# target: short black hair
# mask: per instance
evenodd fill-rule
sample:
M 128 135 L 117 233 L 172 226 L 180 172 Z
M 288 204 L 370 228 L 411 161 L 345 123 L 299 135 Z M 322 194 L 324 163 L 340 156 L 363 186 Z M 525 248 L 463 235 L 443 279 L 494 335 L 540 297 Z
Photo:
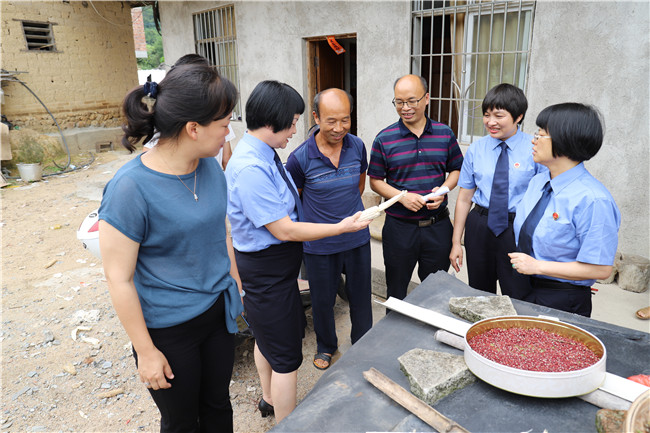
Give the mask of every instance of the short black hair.
M 322 91 L 316 94 L 313 100 L 313 110 L 316 116 L 320 119 L 320 106 L 319 108 L 321 94 L 325 92 L 332 89 L 333 88 L 331 88 Z M 351 94 L 346 91 L 342 89 L 338 89 L 344 91 L 348 98 L 349 103 L 350 107 L 350 112 L 352 112 L 353 108 L 353 98 Z
M 489 110 L 500 109 L 508 111 L 515 122 L 521 114 L 521 123 L 523 121 L 528 107 L 527 99 L 523 91 L 519 88 L 513 85 L 506 83 L 502 83 L 495 86 L 488 91 L 482 103 L 482 112 L 485 113 Z
M 292 124 L 295 115 L 304 113 L 305 105 L 303 100 L 299 93 L 293 88 L 287 84 L 272 80 L 267 80 L 259 83 L 254 89 L 247 101 L 245 106 L 247 127 L 250 131 L 269 126 L 274 133 L 290 128 Z
M 562 103 L 547 107 L 540 112 L 536 120 L 537 126 L 548 133 L 552 141 L 552 152 L 554 157 L 565 156 L 574 161 L 580 162 L 588 160 L 597 154 L 602 145 L 604 134 L 604 122 L 601 114 L 595 107 L 579 103 Z

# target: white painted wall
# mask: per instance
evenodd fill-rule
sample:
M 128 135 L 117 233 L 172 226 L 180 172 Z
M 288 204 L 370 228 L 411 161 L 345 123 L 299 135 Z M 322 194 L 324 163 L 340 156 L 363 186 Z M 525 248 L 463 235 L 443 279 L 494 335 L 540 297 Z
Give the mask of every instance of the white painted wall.
M 405 0 L 395 1 L 285 1 L 234 1 L 240 76 L 240 91 L 243 105 L 257 83 L 269 79 L 285 82 L 307 96 L 306 38 L 334 34 L 357 33 L 357 98 L 355 102 L 359 134 L 369 150 L 376 133 L 398 119 L 392 104 L 392 84 L 397 77 L 409 73 L 410 33 L 410 3 Z M 191 14 L 234 2 L 166 2 L 159 2 L 166 63 L 172 64 L 185 53 L 194 52 Z M 297 133 L 281 155 L 285 159 L 292 150 L 303 141 L 307 130 L 309 112 L 301 117 Z M 245 122 L 231 122 L 238 137 L 245 131 Z
M 605 141 L 599 153 L 585 164 L 589 171 L 611 191 L 623 215 L 619 236 L 619 251 L 650 257 L 650 203 L 649 199 L 650 157 L 649 77 L 648 73 L 650 53 L 649 3 L 625 1 L 581 2 L 561 2 L 539 1 L 536 9 L 530 70 L 528 77 L 528 92 L 529 107 L 525 124 L 526 132 L 532 133 L 536 130 L 535 119 L 538 113 L 548 105 L 565 102 L 579 102 L 595 105 L 602 112 L 606 127 Z
M 560 102 L 577 101 L 596 105 L 603 113 L 607 129 L 604 146 L 596 157 L 585 165 L 612 193 L 622 213 L 619 248 L 622 252 L 650 256 L 650 203 L 648 191 L 650 187 L 649 104 L 649 6 L 647 1 L 537 1 L 528 85 L 529 108 L 524 130 L 530 133 L 535 131 L 535 117 L 546 106 Z M 397 116 L 391 104 L 393 81 L 410 70 L 410 3 L 406 0 L 392 1 L 235 1 L 240 73 L 240 89 L 243 105 L 258 81 L 274 79 L 290 84 L 303 94 L 307 94 L 306 46 L 304 38 L 332 34 L 357 33 L 358 94 L 356 104 L 359 134 L 369 149 L 376 134 L 384 127 L 396 120 Z M 233 2 L 166 2 L 160 2 L 165 58 L 170 65 L 184 54 L 194 52 L 191 14 Z M 308 123 L 305 113 L 296 135 L 282 155 L 284 159 L 303 139 Z M 238 138 L 245 132 L 245 122 L 232 122 Z M 455 194 L 450 201 L 450 209 L 454 206 Z
M 138 69 L 138 83 L 143 86 L 147 79 L 150 74 L 152 81 L 159 83 L 165 76 L 167 71 L 164 69 L 154 69 L 142 70 Z

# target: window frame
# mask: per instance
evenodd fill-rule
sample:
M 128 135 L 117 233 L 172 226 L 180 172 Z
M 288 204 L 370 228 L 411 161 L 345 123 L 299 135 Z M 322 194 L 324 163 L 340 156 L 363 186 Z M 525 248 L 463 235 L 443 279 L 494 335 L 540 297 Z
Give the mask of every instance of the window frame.
M 476 118 L 482 118 L 481 105 L 484 94 L 477 94 L 475 84 L 472 80 L 473 71 L 477 70 L 486 76 L 479 76 L 480 81 L 484 79 L 487 86 L 499 84 L 490 82 L 490 76 L 498 75 L 500 82 L 509 82 L 521 88 L 526 93 L 530 63 L 536 2 L 532 0 L 414 0 L 411 4 L 411 70 L 413 74 L 423 75 L 429 84 L 430 102 L 427 110 L 431 118 L 449 124 L 461 144 L 467 145 L 484 134 L 476 135 L 472 129 Z M 487 51 L 480 51 L 480 42 L 476 37 L 475 31 L 480 32 L 480 24 L 485 16 L 489 17 L 489 42 Z M 514 49 L 509 49 L 506 35 L 512 12 L 516 14 L 517 25 L 516 29 L 517 39 Z M 503 32 L 500 47 L 491 46 L 496 35 L 492 32 Z M 493 29 L 495 16 L 504 16 L 501 28 Z M 487 56 L 487 68 L 478 64 L 479 56 Z M 507 56 L 515 56 L 511 66 L 504 67 L 504 62 L 509 63 Z M 510 71 L 512 67 L 512 78 L 503 79 Z
M 463 68 L 463 88 L 469 90 L 475 81 L 471 81 L 474 67 L 479 73 L 478 60 L 478 55 L 488 55 L 488 65 L 486 69 L 488 86 L 487 92 L 490 86 L 489 80 L 492 57 L 501 57 L 499 72 L 499 83 L 503 82 L 504 68 L 504 56 L 510 55 L 530 57 L 530 51 L 531 37 L 522 39 L 524 46 L 520 47 L 519 29 L 523 25 L 524 33 L 532 34 L 533 9 L 531 5 L 524 5 L 521 1 L 522 7 L 518 8 L 510 7 L 506 9 L 502 7 L 485 10 L 474 10 L 469 12 L 465 19 L 466 34 L 464 38 L 464 53 L 472 53 L 462 57 L 466 64 Z M 503 42 L 502 47 L 492 48 L 492 40 L 489 41 L 490 47 L 487 52 L 482 52 L 478 46 L 478 39 L 474 37 L 475 28 L 480 32 L 480 19 L 485 16 L 490 16 L 490 27 L 493 26 L 494 16 L 497 14 L 505 16 L 502 34 Z M 481 95 L 476 96 L 476 86 L 474 86 L 473 103 L 471 107 L 469 103 L 462 105 L 463 120 L 459 129 L 458 135 L 461 142 L 471 142 L 475 136 L 471 130 L 474 118 L 482 118 L 484 113 L 475 111 L 481 109 L 482 101 Z M 518 13 L 517 22 L 517 36 L 515 50 L 504 49 L 508 21 L 507 14 Z M 514 61 L 513 80 L 509 83 L 526 90 L 527 76 L 529 60 L 527 58 L 525 68 L 519 66 L 518 62 Z M 493 34 L 493 27 L 489 33 Z
M 49 53 L 60 52 L 56 47 L 56 45 L 53 26 L 58 24 L 54 22 L 47 22 L 24 19 L 13 19 L 16 21 L 20 22 L 24 41 L 25 43 L 25 48 L 20 51 L 30 52 Z M 27 28 L 31 25 L 36 25 L 39 27 L 33 27 L 33 30 L 42 29 L 43 32 L 47 32 L 46 36 L 33 35 L 33 34 L 28 35 Z M 46 38 L 48 43 L 44 45 L 29 41 L 30 38 L 38 38 L 36 39 Z M 41 49 L 44 47 L 50 47 L 50 49 Z
M 211 66 L 218 70 L 221 75 L 228 78 L 239 90 L 239 69 L 238 58 L 237 35 L 234 4 L 227 4 L 193 13 L 192 18 L 195 52 L 207 59 Z M 238 95 L 238 100 L 230 120 L 242 120 L 241 100 Z

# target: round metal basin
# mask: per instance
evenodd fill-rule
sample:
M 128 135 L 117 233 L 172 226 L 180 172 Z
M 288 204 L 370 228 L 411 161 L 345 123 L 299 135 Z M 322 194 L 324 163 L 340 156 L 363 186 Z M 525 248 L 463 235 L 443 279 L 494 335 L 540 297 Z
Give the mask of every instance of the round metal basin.
M 628 432 L 644 432 L 648 425 L 650 425 L 650 389 L 639 396 L 633 403 L 628 411 L 624 422 L 623 431 Z
M 466 364 L 475 375 L 484 381 L 494 386 L 511 392 L 528 396 L 550 398 L 570 397 L 586 394 L 599 388 L 605 380 L 606 368 L 606 349 L 600 340 L 592 334 L 576 326 L 561 322 L 542 318 L 525 316 L 503 316 L 479 321 L 469 328 L 465 336 L 465 345 L 464 356 Z M 469 346 L 468 341 L 473 337 L 494 328 L 538 328 L 577 340 L 583 343 L 600 357 L 599 361 L 585 369 L 563 372 L 544 372 L 524 370 L 510 367 L 494 362 L 477 353 Z

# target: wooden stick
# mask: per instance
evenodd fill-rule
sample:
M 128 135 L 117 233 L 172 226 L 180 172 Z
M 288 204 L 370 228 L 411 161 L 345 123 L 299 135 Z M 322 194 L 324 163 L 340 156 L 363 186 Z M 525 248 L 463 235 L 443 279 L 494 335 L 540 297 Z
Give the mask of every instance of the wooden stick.
M 399 404 L 438 431 L 443 433 L 450 432 L 469 433 L 469 431 L 460 426 L 456 423 L 443 415 L 380 372 L 374 368 L 362 373 L 364 378 Z

